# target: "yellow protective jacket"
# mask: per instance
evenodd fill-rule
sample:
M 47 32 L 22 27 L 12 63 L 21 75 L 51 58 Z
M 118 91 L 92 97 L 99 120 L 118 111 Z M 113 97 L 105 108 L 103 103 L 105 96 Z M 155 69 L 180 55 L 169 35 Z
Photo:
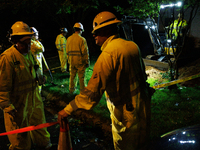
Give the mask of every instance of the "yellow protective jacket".
M 34 55 L 36 60 L 37 60 L 38 64 L 39 65 L 41 70 L 42 70 L 42 52 L 44 52 L 44 47 L 40 41 L 38 40 L 33 40 L 32 38 L 31 43 L 31 51 L 33 55 Z
M 66 52 L 66 43 L 67 41 L 65 37 L 61 34 L 59 34 L 56 38 L 55 44 L 58 51 L 61 51 Z
M 177 19 L 170 25 L 170 31 L 169 32 L 170 38 L 175 39 L 178 37 L 178 34 L 181 34 L 182 29 L 185 29 L 187 25 L 187 21 L 183 19 L 184 20 L 179 21 L 181 20 Z
M 25 109 L 27 110 L 28 108 L 32 111 L 34 104 L 35 106 L 35 101 L 41 100 L 41 97 L 40 97 L 36 79 L 36 73 L 34 67 L 36 63 L 36 61 L 33 56 L 31 52 L 28 53 L 26 57 L 19 52 L 13 45 L 12 47 L 8 49 L 3 53 L 1 54 L 0 59 L 0 108 L 7 112 L 12 111 L 10 110 L 16 109 L 22 111 Z M 29 59 L 25 58 L 28 57 Z
M 66 51 L 68 59 L 68 63 L 71 65 L 88 65 L 89 61 L 89 57 L 88 48 L 87 44 L 86 39 L 79 34 L 77 33 L 73 33 L 72 35 L 67 38 L 67 42 Z
M 139 48 L 134 42 L 125 40 L 117 37 L 118 36 L 110 36 L 104 43 L 101 48 L 102 52 L 95 64 L 92 76 L 88 84 L 88 86 L 83 89 L 80 94 L 75 97 L 76 98 L 69 103 L 64 109 L 68 114 L 80 108 L 88 110 L 92 108 L 97 105 L 101 98 L 102 94 L 106 91 L 106 97 L 109 98 L 112 103 L 117 106 L 119 105 L 123 105 L 128 102 L 132 101 L 134 108 L 136 108 L 136 104 L 139 100 L 144 99 L 144 100 L 149 97 L 148 92 L 148 87 L 146 83 L 146 79 L 147 79 L 144 65 L 139 53 Z
M 146 78 L 145 68 L 140 53 L 138 46 L 133 42 L 122 39 L 115 35 L 108 38 L 104 43 L 101 48 L 102 52 L 96 62 L 94 67 L 92 76 L 88 83 L 88 86 L 83 89 L 80 94 L 75 97 L 64 109 L 66 113 L 70 114 L 74 111 L 80 108 L 88 110 L 91 109 L 98 104 L 104 91 L 106 91 L 105 96 L 106 94 L 107 105 L 111 115 L 110 115 L 112 123 L 112 131 L 114 148 L 117 150 L 135 150 L 140 148 L 145 147 L 149 137 L 150 127 L 150 97 L 148 84 L 146 82 L 147 76 Z
M 13 45 L 12 47 L 8 49 L 3 53 L 1 54 L 0 59 L 0 107 L 4 112 L 4 119 L 6 131 L 10 131 L 21 128 L 29 126 L 38 125 L 46 122 L 44 111 L 44 108 L 41 96 L 39 92 L 38 85 L 36 79 L 36 73 L 34 67 L 37 63 L 31 51 L 25 56 L 20 53 Z M 34 144 L 40 147 L 45 147 L 50 144 L 50 135 L 45 127 L 36 131 L 7 135 L 11 143 L 10 148 L 13 149 L 31 149 L 31 139 Z M 14 109 L 18 110 L 17 111 L 14 116 L 7 113 Z

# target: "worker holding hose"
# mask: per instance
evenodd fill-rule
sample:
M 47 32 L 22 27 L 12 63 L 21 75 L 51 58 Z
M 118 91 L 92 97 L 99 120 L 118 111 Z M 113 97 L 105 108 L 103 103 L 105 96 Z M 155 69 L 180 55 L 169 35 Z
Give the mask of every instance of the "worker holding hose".
M 147 78 L 143 61 L 138 46 L 134 42 L 122 39 L 118 35 L 118 26 L 121 22 L 112 12 L 105 11 L 98 14 L 93 21 L 93 29 L 92 33 L 97 45 L 101 46 L 102 53 L 101 53 L 94 66 L 93 73 L 87 87 L 86 87 L 62 110 L 58 114 L 58 121 L 62 127 L 62 120 L 78 109 L 83 109 L 90 110 L 98 104 L 104 92 L 106 96 L 107 105 L 111 115 L 113 141 L 115 150 L 130 150 L 147 149 L 148 145 L 150 128 L 150 109 L 151 107 L 150 102 L 152 93 L 148 83 L 146 81 Z
M 41 81 L 43 79 L 38 79 L 38 70 L 38 66 L 36 61 L 33 55 L 30 50 L 31 46 L 31 39 L 33 34 L 27 24 L 21 21 L 17 21 L 12 27 L 11 40 L 13 44 L 10 48 L 3 52 L 0 56 L 0 107 L 4 113 L 4 120 L 5 124 L 6 132 L 30 126 L 35 126 L 41 124 L 46 123 L 43 104 L 41 96 L 39 92 L 38 86 L 39 80 Z M 46 128 L 42 128 L 37 130 L 21 133 L 12 134 L 8 135 L 9 140 L 11 144 L 9 147 L 9 150 L 30 150 L 32 146 L 31 145 L 32 142 L 37 149 L 46 150 L 50 149 L 52 145 L 50 141 L 50 135 Z

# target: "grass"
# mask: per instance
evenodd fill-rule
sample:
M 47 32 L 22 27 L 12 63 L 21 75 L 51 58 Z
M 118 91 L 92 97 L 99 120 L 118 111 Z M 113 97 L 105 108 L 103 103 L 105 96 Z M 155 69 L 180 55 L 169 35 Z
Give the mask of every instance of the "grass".
M 151 139 L 157 138 L 166 133 L 173 130 L 183 127 L 199 124 L 200 112 L 200 87 L 196 86 L 197 87 L 180 87 L 178 84 L 178 89 L 174 90 L 170 90 L 166 87 L 161 89 L 156 89 L 156 91 L 152 97 L 151 106 Z M 54 78 L 54 82 L 58 85 L 53 87 L 49 81 L 43 89 L 52 93 L 59 93 L 60 96 L 64 98 L 67 102 L 71 101 L 74 97 L 70 97 L 70 95 L 65 93 L 69 93 L 68 87 L 69 85 L 69 77 L 57 71 L 53 74 Z M 107 108 L 105 96 L 103 95 L 99 104 L 91 111 L 108 119 L 110 115 Z M 92 74 L 93 67 L 96 60 L 96 58 L 93 58 L 90 67 L 86 69 L 86 82 L 88 82 Z M 156 79 L 148 78 L 147 82 L 152 86 L 156 84 L 162 84 Z M 49 80 L 50 78 L 48 72 L 45 72 Z M 77 89 L 75 94 L 79 94 L 80 91 Z M 61 87 L 62 84 L 65 87 Z M 78 88 L 79 90 L 79 83 Z

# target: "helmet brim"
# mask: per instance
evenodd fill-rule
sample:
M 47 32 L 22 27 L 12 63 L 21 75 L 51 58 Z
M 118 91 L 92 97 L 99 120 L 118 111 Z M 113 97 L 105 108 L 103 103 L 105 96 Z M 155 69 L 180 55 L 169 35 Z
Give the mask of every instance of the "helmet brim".
M 115 20 L 111 21 L 104 23 L 103 24 L 98 26 L 93 29 L 92 33 L 93 35 L 95 31 L 99 29 L 109 25 L 116 24 L 118 25 L 122 23 L 122 21 L 118 20 Z
M 25 32 L 21 33 L 15 33 L 11 34 L 11 36 L 20 35 L 33 35 L 35 33 L 29 32 Z

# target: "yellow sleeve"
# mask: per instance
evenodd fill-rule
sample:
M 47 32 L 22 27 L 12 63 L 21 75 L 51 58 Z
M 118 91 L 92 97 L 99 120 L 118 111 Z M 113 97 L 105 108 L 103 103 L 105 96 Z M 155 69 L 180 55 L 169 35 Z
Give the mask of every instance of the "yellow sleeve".
M 0 108 L 4 110 L 6 112 L 8 112 L 14 109 L 15 109 L 13 105 L 11 104 L 10 99 L 10 93 L 12 89 L 12 83 L 13 73 L 14 75 L 13 71 L 14 69 L 9 62 L 5 55 L 4 55 L 0 57 L 0 84 L 1 82 L 0 87 Z
M 83 55 L 83 59 L 85 60 L 85 64 L 89 64 L 89 53 L 86 39 L 84 37 L 82 41 L 82 46 L 81 50 Z
M 60 50 L 61 50 L 60 41 L 60 36 L 59 34 L 56 38 L 55 44 L 57 49 Z
M 42 45 L 36 41 L 32 40 L 31 41 L 31 51 L 34 55 L 39 53 L 44 51 L 42 50 L 44 49 Z

